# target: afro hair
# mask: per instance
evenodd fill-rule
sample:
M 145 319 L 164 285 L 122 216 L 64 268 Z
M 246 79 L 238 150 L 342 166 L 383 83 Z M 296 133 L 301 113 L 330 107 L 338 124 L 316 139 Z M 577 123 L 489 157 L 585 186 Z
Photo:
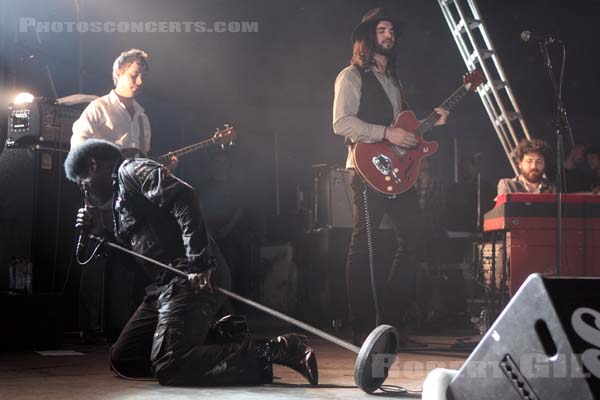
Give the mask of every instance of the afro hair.
M 117 161 L 122 159 L 122 154 L 119 148 L 115 145 L 105 140 L 95 139 L 90 139 L 71 149 L 65 160 L 64 166 L 66 177 L 71 181 L 76 182 L 78 178 L 87 172 L 90 159 L 109 161 Z

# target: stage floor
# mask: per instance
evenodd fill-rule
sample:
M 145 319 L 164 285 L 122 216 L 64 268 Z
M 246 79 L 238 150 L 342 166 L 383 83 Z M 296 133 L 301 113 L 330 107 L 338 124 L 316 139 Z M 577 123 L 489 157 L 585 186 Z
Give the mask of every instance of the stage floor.
M 273 385 L 250 387 L 201 387 L 185 388 L 160 386 L 156 381 L 132 381 L 119 378 L 110 371 L 107 364 L 108 345 L 85 346 L 65 344 L 64 350 L 81 353 L 81 355 L 42 355 L 30 350 L 11 353 L 0 353 L 0 399 L 21 400 L 27 399 L 86 400 L 104 399 L 157 400 L 211 398 L 211 400 L 228 399 L 289 400 L 310 398 L 337 399 L 360 399 L 370 397 L 354 385 L 353 371 L 356 354 L 318 338 L 310 337 L 310 341 L 317 353 L 319 365 L 319 387 L 310 387 L 298 373 L 284 367 L 274 366 L 275 381 Z M 452 336 L 410 336 L 427 347 L 414 347 L 400 353 L 386 383 L 392 393 L 382 395 L 400 399 L 421 398 L 419 391 L 428 372 L 437 367 L 458 369 L 469 354 L 478 338 L 468 338 Z M 400 392 L 399 387 L 403 387 L 417 393 Z

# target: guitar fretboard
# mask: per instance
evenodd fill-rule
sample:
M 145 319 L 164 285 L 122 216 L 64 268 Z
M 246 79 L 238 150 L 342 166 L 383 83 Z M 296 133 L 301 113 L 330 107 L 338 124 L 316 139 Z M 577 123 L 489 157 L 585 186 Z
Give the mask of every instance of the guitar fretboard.
M 459 88 L 438 107 L 449 110 L 455 106 L 469 91 L 465 84 Z M 426 118 L 422 122 L 417 131 L 421 136 L 433 128 L 440 118 L 440 115 L 434 111 Z
M 215 143 L 215 139 L 213 138 L 208 140 L 187 146 L 177 150 L 168 153 L 159 157 L 158 161 L 162 163 L 169 161 L 172 156 L 179 157 L 185 154 L 205 148 L 211 146 Z

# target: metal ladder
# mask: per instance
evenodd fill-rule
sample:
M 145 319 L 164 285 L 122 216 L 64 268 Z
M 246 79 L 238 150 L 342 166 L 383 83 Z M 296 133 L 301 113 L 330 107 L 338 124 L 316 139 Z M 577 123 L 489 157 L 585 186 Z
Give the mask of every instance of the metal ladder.
M 531 139 L 528 130 L 500 61 L 499 57 L 493 45 L 475 0 L 437 0 L 462 57 L 469 71 L 481 69 L 488 81 L 478 89 L 478 93 L 492 123 L 508 159 L 515 173 L 518 174 L 518 163 L 515 156 L 515 150 L 519 141 L 524 138 Z

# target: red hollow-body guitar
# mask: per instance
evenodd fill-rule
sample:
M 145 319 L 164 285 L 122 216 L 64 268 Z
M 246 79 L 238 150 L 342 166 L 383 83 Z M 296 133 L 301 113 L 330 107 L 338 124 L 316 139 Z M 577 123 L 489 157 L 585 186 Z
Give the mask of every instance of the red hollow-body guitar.
M 440 117 L 436 112 L 432 112 L 427 118 L 422 121 L 417 120 L 415 114 L 408 110 L 400 113 L 394 121 L 393 127 L 399 127 L 414 133 L 419 143 L 416 147 L 408 149 L 400 148 L 386 140 L 378 143 L 366 143 L 358 142 L 353 145 L 352 154 L 356 171 L 371 188 L 378 192 L 388 195 L 396 195 L 408 191 L 415 183 L 419 174 L 420 163 L 422 159 L 435 153 L 439 144 L 435 141 L 427 141 L 422 137 L 435 126 Z M 439 107 L 449 110 L 456 104 L 468 93 L 476 90 L 479 85 L 486 81 L 482 72 L 477 69 L 465 75 L 463 85 L 459 88 L 446 100 Z

